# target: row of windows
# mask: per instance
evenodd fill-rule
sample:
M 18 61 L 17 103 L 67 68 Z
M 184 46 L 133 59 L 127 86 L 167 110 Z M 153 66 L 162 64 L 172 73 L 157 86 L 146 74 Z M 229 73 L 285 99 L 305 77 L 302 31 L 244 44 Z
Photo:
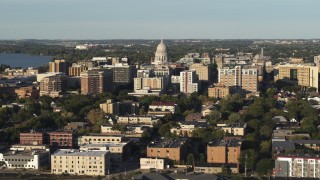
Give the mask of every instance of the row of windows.
M 32 159 L 1 159 L 1 161 L 22 161 L 29 162 L 34 160 Z
M 31 168 L 31 167 L 34 168 L 34 165 L 19 165 L 11 164 L 13 165 L 9 164 L 9 167 L 23 167 L 28 168 L 26 167 Z

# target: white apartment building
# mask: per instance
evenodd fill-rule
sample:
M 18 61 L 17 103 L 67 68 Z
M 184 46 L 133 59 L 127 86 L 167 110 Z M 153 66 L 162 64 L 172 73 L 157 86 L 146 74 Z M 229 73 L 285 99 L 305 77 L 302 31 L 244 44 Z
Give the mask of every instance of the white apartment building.
M 5 151 L 0 153 L 0 161 L 4 162 L 7 168 L 10 169 L 38 169 L 43 165 L 49 161 L 49 151 L 45 150 L 19 150 L 19 148 L 14 148 L 11 150 Z
M 118 116 L 117 123 L 120 124 L 137 124 L 152 125 L 158 123 L 160 119 L 154 116 L 120 116 L 119 118 Z
M 165 164 L 164 159 L 152 158 L 140 158 L 140 169 L 154 169 L 163 170 L 165 168 Z
M 198 92 L 198 82 L 196 72 L 195 70 L 187 70 L 180 72 L 180 91 L 184 93 L 189 94 L 194 92 Z
M 78 175 L 99 176 L 103 176 L 107 175 L 110 167 L 110 151 L 82 151 L 71 149 L 60 149 L 51 155 L 51 174 L 67 174 Z
M 316 157 L 310 156 L 301 156 L 289 155 L 287 156 L 278 156 L 275 162 L 275 164 L 274 173 L 275 177 L 289 177 L 308 178 L 315 178 L 320 179 L 320 158 L 315 156 Z

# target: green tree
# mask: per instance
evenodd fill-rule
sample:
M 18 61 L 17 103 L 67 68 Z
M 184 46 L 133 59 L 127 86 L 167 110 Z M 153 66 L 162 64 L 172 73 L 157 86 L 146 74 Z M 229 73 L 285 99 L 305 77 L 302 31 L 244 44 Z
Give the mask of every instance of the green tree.
M 158 131 L 159 135 L 164 137 L 165 135 L 166 137 L 170 136 L 170 130 L 171 126 L 170 123 L 166 123 L 166 124 L 161 125 Z
M 261 130 L 259 130 L 261 137 L 262 135 L 265 139 L 269 139 L 271 137 L 273 130 L 271 127 L 264 125 L 259 129 Z
M 232 123 L 239 122 L 241 117 L 240 118 L 240 114 L 238 113 L 233 113 L 229 115 L 228 119 L 228 123 Z
M 194 155 L 191 153 L 189 153 L 187 157 L 187 165 L 193 165 L 194 163 Z
M 253 169 L 255 166 L 257 160 L 257 156 L 258 156 L 255 150 L 253 149 L 247 149 L 249 150 L 245 150 L 241 151 L 240 157 L 239 158 L 239 162 L 242 167 L 245 167 L 245 161 L 247 164 L 247 168 L 249 169 Z
M 274 168 L 274 164 L 273 160 L 269 159 L 261 159 L 257 164 L 256 172 L 261 176 L 262 175 L 267 175 L 271 173 L 273 166 Z
M 260 145 L 260 153 L 267 154 L 269 154 L 270 153 L 271 143 L 270 141 L 262 141 Z
M 100 109 L 93 109 L 89 111 L 87 115 L 88 120 L 93 124 L 95 124 L 99 121 L 103 120 L 104 116 L 104 114 L 102 110 Z

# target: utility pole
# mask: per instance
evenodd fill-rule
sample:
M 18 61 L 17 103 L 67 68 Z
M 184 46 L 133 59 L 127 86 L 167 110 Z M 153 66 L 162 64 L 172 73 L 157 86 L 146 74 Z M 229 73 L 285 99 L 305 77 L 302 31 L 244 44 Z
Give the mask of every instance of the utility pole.
M 247 177 L 247 159 L 248 155 L 246 153 L 245 155 L 245 177 Z

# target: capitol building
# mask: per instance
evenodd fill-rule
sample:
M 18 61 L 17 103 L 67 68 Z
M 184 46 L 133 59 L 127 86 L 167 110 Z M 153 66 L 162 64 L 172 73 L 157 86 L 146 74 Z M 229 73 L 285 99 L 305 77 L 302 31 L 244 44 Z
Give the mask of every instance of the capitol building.
M 161 41 L 159 45 L 158 45 L 155 53 L 155 57 L 153 61 L 152 60 L 151 64 L 157 65 L 165 63 L 169 62 L 168 61 L 166 46 L 163 41 L 163 39 L 161 39 Z

